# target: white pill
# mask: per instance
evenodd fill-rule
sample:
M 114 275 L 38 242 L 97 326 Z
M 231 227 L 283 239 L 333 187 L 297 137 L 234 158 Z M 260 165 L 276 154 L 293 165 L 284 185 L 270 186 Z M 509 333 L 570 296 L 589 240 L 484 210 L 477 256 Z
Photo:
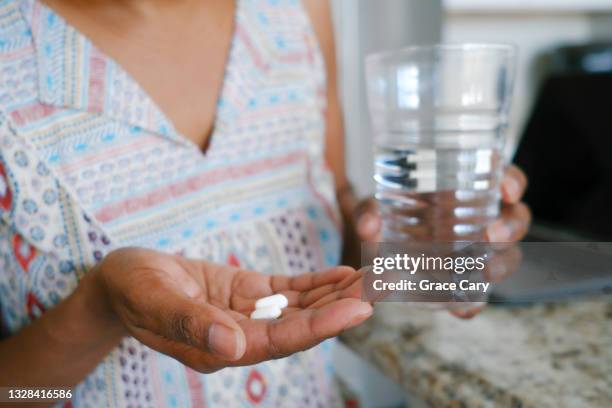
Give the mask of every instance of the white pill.
M 253 311 L 250 316 L 251 319 L 275 319 L 281 316 L 282 312 L 281 308 L 273 306 L 270 307 L 258 308 Z
M 267 307 L 271 307 L 284 308 L 288 306 L 288 301 L 287 297 L 281 294 L 277 294 L 262 298 L 256 301 L 255 308 L 258 309 Z

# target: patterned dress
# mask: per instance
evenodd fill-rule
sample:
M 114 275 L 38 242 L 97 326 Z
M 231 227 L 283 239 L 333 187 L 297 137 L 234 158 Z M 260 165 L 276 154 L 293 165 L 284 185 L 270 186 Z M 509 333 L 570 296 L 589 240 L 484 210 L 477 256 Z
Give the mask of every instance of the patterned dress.
M 325 82 L 323 60 L 308 18 L 299 0 L 237 0 L 236 25 L 210 147 L 205 154 L 178 132 L 146 93 L 122 68 L 52 10 L 36 0 L 0 0 L 0 305 L 2 326 L 10 333 L 20 330 L 71 293 L 85 273 L 111 250 L 125 246 L 138 246 L 270 273 L 292 274 L 317 270 L 339 263 L 341 241 L 332 178 L 323 161 L 324 136 Z M 202 375 L 128 337 L 74 390 L 73 407 L 329 406 L 338 402 L 335 388 L 330 386 L 329 343 L 278 361 Z

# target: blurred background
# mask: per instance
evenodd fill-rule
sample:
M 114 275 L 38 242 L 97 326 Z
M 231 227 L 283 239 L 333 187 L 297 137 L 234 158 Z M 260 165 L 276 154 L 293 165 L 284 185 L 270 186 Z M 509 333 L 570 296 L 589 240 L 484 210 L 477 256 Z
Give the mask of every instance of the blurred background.
M 347 138 L 347 151 L 351 178 L 360 194 L 367 195 L 373 193 L 372 145 L 364 86 L 364 57 L 372 52 L 414 45 L 441 42 L 500 42 L 518 45 L 520 52 L 508 145 L 506 151 L 506 160 L 517 162 L 529 175 L 532 184 L 526 198 L 537 217 L 536 230 L 545 235 L 549 226 L 562 227 L 568 239 L 590 238 L 607 239 L 612 237 L 612 219 L 607 212 L 612 192 L 606 176 L 612 176 L 612 165 L 608 164 L 607 154 L 612 148 L 612 120 L 607 113 L 607 96 L 612 94 L 612 0 L 333 0 Z
M 610 240 L 612 236 L 612 217 L 609 210 L 612 199 L 612 114 L 610 110 L 612 94 L 612 0 L 333 0 L 347 138 L 347 150 L 350 175 L 360 195 L 373 194 L 372 142 L 364 86 L 364 57 L 371 52 L 439 42 L 499 42 L 516 44 L 520 51 L 506 159 L 521 166 L 531 180 L 526 200 L 532 209 L 535 220 L 530 239 L 551 241 Z M 341 375 L 357 393 L 364 406 L 401 406 L 407 397 L 392 383 L 341 347 L 337 357 L 337 366 Z

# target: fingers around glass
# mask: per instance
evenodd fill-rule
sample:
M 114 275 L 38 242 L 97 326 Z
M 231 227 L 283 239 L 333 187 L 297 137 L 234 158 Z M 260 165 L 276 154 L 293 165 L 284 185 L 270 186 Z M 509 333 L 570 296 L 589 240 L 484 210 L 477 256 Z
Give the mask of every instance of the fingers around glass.
M 470 303 L 465 303 L 452 305 L 449 309 L 450 313 L 456 317 L 463 319 L 470 319 L 474 317 L 482 311 L 485 306 L 485 303 L 475 302 Z
M 519 241 L 524 238 L 528 231 L 531 221 L 531 214 L 529 209 L 523 202 L 512 205 L 503 206 L 500 219 L 488 226 L 487 231 L 487 238 L 489 242 L 498 243 L 502 243 Z
M 503 281 L 518 270 L 523 259 L 521 247 L 517 244 L 510 244 L 508 245 L 502 245 L 500 248 L 498 245 L 492 246 L 495 250 L 493 254 L 489 257 L 489 261 L 486 263 L 486 267 L 483 272 L 487 281 L 493 283 L 497 283 Z
M 379 212 L 378 211 L 378 202 L 373 198 L 368 198 L 357 205 L 354 215 L 356 222 L 357 233 L 361 240 L 374 242 L 376 241 L 382 226 Z
M 524 173 L 516 166 L 512 165 L 507 168 L 501 183 L 502 201 L 508 204 L 517 204 L 522 198 L 527 186 L 527 179 Z

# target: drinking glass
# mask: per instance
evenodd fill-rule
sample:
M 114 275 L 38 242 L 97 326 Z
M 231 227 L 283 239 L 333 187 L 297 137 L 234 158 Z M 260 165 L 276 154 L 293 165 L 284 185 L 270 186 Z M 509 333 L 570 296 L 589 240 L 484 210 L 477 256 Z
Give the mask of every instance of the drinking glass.
M 379 202 L 383 221 L 382 239 L 389 242 L 426 241 L 454 242 L 459 241 L 483 241 L 486 226 L 499 216 L 500 186 L 504 163 L 503 153 L 507 130 L 517 53 L 515 46 L 498 44 L 460 44 L 414 47 L 371 55 L 367 59 L 367 87 L 375 149 L 375 165 L 376 197 Z

